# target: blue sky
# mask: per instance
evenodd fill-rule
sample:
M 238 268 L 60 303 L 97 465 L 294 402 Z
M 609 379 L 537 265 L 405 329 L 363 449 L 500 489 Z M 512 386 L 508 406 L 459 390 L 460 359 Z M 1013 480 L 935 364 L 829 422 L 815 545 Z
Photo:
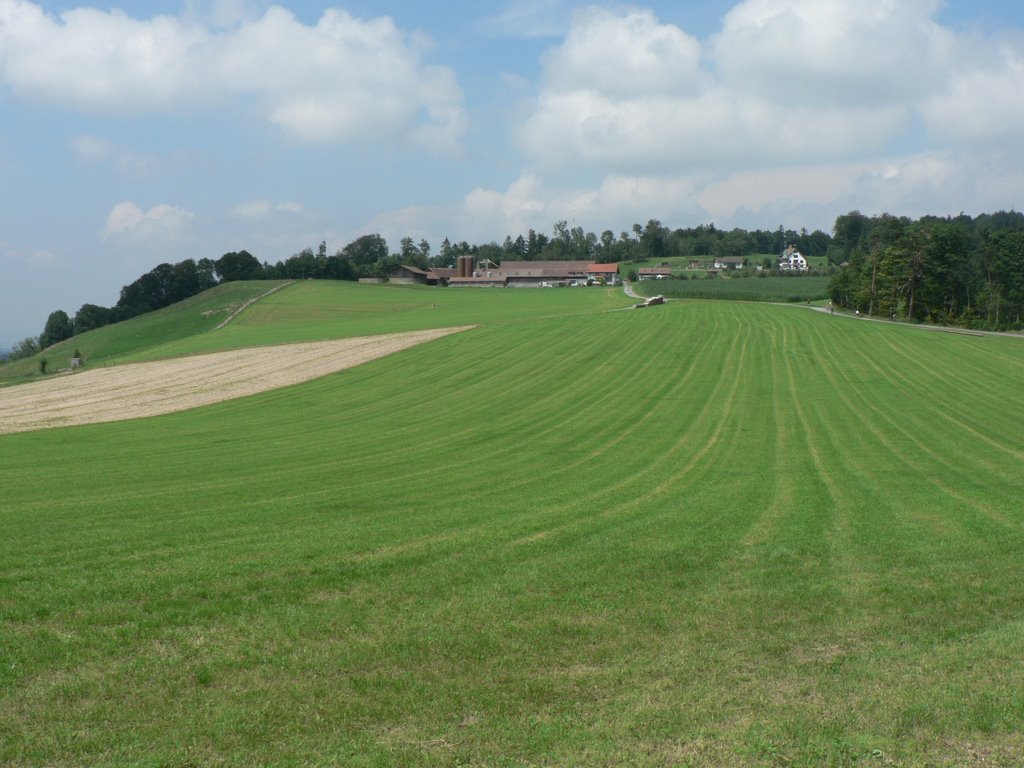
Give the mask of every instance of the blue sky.
M 977 0 L 768 0 L 575 4 L 558 0 L 423 3 L 401 0 L 336 3 L 247 0 L 153 0 L 92 3 L 0 0 L 0 348 L 41 331 L 49 311 L 116 302 L 120 287 L 161 262 L 209 257 L 244 248 L 270 263 L 326 240 L 331 253 L 361 234 L 380 232 L 395 249 L 401 237 L 495 242 L 564 219 L 590 230 L 620 232 L 654 217 L 672 227 L 714 222 L 718 227 L 830 229 L 836 215 L 855 209 L 906 215 L 975 213 L 1024 206 L 1024 98 L 1024 3 Z

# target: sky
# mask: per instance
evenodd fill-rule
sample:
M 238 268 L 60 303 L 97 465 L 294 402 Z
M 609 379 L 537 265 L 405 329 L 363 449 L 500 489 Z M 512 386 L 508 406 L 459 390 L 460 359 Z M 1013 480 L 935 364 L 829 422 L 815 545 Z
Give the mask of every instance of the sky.
M 363 234 L 380 233 L 395 251 L 403 237 L 483 243 L 536 230 L 549 234 L 555 221 L 616 234 L 653 218 L 672 228 L 714 223 L 718 228 L 830 230 L 836 216 L 853 210 L 911 216 L 990 212 L 1024 206 L 1024 4 L 1017 0 L 725 0 L 579 4 L 561 0 L 448 1 L 162 0 L 78 1 L 0 0 L 0 348 L 40 332 L 53 309 L 73 314 L 85 303 L 113 306 L 121 287 L 161 263 L 212 257 L 243 248 L 271 264 L 325 241 L 331 254 Z

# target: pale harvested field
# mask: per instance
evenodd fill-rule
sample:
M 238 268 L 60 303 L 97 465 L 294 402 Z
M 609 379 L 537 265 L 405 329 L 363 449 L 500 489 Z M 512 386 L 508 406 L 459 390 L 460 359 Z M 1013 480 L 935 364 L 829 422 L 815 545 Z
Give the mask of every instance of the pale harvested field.
M 320 342 L 251 348 L 166 360 L 87 370 L 0 390 L 0 434 L 153 416 L 197 407 L 291 385 L 337 372 L 433 339 L 467 329 L 459 327 Z

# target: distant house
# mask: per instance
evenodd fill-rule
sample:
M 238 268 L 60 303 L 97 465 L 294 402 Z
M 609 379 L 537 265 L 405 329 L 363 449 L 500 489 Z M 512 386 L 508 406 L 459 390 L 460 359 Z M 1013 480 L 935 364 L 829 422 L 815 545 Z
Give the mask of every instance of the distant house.
M 781 271 L 808 271 L 808 265 L 806 260 L 794 246 L 790 246 L 780 255 L 777 267 Z
M 645 267 L 637 270 L 639 280 L 667 279 L 671 279 L 673 276 L 670 265 L 665 264 L 655 267 Z
M 688 267 L 690 269 L 701 269 L 704 267 L 704 263 L 698 259 L 690 259 Z
M 714 261 L 713 267 L 718 270 L 731 269 L 742 269 L 745 264 L 745 259 L 741 257 L 716 257 Z
M 614 263 L 606 264 L 593 263 L 588 265 L 587 270 L 588 277 L 597 280 L 603 280 L 610 285 L 615 285 L 618 277 L 618 264 Z

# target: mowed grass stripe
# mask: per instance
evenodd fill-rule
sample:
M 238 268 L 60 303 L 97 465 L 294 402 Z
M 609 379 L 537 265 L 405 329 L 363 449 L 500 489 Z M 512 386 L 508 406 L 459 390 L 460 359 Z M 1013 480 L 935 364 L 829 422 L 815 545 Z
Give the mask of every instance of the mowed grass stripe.
M 872 414 L 874 418 L 866 419 L 864 429 L 870 429 L 877 442 L 889 453 L 889 461 L 906 464 L 914 474 L 926 479 L 945 494 L 978 513 L 996 520 L 1002 528 L 1009 527 L 1019 532 L 1024 520 L 1011 518 L 993 511 L 997 506 L 984 501 L 995 492 L 1001 501 L 1011 501 L 1003 490 L 1002 478 L 1005 472 L 1012 471 L 1012 463 L 999 453 L 994 454 L 983 445 L 955 454 L 941 452 L 942 433 L 936 430 L 934 420 L 927 418 L 928 411 L 908 408 L 906 401 L 898 397 L 888 399 L 866 396 L 864 389 L 851 386 L 835 379 L 835 373 L 844 371 L 838 359 L 832 355 L 827 369 L 837 390 L 843 393 L 853 411 Z M 861 363 L 879 369 L 874 361 L 866 360 Z M 952 520 L 943 517 L 943 525 L 955 525 Z M 924 413 L 926 418 L 914 418 L 917 413 Z
M 931 344 L 920 344 L 920 354 L 911 356 L 906 335 L 887 334 L 881 338 L 900 350 L 900 359 L 912 361 L 910 370 L 904 370 L 904 365 L 899 365 L 890 375 L 909 391 L 916 393 L 912 402 L 930 409 L 939 417 L 952 420 L 959 429 L 966 429 L 989 440 L 992 446 L 1008 452 L 1016 458 L 1023 458 L 1018 446 L 994 441 L 992 435 L 977 431 L 981 425 L 1011 421 L 1019 431 L 1024 431 L 1024 377 L 1001 366 L 993 367 L 991 356 L 986 356 L 989 349 L 1014 351 L 1016 340 L 998 338 L 968 339 L 957 337 L 943 347 L 934 339 Z M 978 417 L 976 425 L 970 426 L 955 416 L 962 412 L 972 412 Z M 945 349 L 946 357 L 934 353 L 933 349 Z M 1015 379 L 1021 386 L 1007 388 Z M 986 345 L 985 354 L 980 356 L 982 345 Z M 1000 353 L 999 359 L 1008 359 Z
M 873 484 L 876 478 L 906 476 L 910 481 L 892 488 L 883 483 L 884 492 L 865 490 L 860 518 L 883 509 L 887 517 L 872 519 L 872 524 L 887 519 L 893 535 L 877 541 L 872 544 L 872 549 L 917 546 L 929 541 L 929 548 L 946 541 L 957 541 L 962 546 L 983 534 L 989 539 L 984 547 L 1006 537 L 1008 525 L 1019 536 L 1019 523 L 976 502 L 969 490 L 976 478 L 956 476 L 933 462 L 936 458 L 910 440 L 895 446 L 889 436 L 900 434 L 901 426 L 889 416 L 880 416 L 873 403 L 854 400 L 855 390 L 839 386 L 841 390 L 851 395 L 851 411 L 866 415 L 856 432 L 837 438 L 852 443 L 862 441 L 864 453 L 878 463 L 874 470 L 861 466 L 860 485 Z M 919 557 L 907 552 L 905 563 L 914 562 Z M 876 553 L 870 552 L 864 555 L 873 558 Z M 913 532 L 914 527 L 921 528 L 917 534 Z
M 167 486 L 168 490 L 167 493 L 172 495 L 180 492 L 180 490 L 177 486 L 175 481 L 170 481 Z M 294 494 L 284 497 L 290 501 L 295 499 Z M 259 487 L 257 486 L 256 490 L 259 490 Z M 129 500 L 130 502 L 135 500 Z M 152 488 L 150 490 L 152 493 Z
M 940 420 L 933 454 L 924 453 L 887 421 L 894 412 L 852 394 L 848 382 L 899 390 L 906 385 L 863 364 L 874 353 L 884 373 L 896 357 L 818 317 L 784 308 L 680 303 L 650 311 L 500 324 L 283 392 L 145 422 L 4 437 L 0 452 L 17 474 L 5 499 L 0 602 L 5 657 L 0 713 L 0 760 L 15 763 L 229 763 L 315 764 L 343 756 L 348 764 L 849 764 L 869 761 L 877 748 L 895 763 L 963 764 L 968 742 L 1011 754 L 1024 719 L 1014 691 L 1024 686 L 1024 673 L 1014 663 L 1024 611 L 1016 580 L 1020 550 L 943 493 L 917 477 L 949 468 L 959 446 L 953 425 Z M 1008 520 L 1020 517 L 1004 500 L 1024 491 L 1020 477 L 998 478 L 1003 459 L 983 477 L 1002 486 L 985 501 Z M 505 404 L 492 387 L 452 387 L 477 378 L 500 384 L 500 359 L 518 397 Z M 1019 438 L 979 410 L 966 413 L 1008 446 Z M 579 401 L 610 406 L 618 397 L 620 410 L 574 417 Z M 974 490 L 964 474 L 950 473 L 942 482 L 964 497 Z M 1003 362 L 981 358 L 995 382 Z M 62 477 L 26 485 L 58 465 Z M 459 397 L 459 420 L 440 404 Z
M 572 477 L 573 468 L 584 462 L 591 461 L 607 448 L 603 448 L 597 452 L 559 461 L 557 470 L 542 465 L 551 463 L 546 454 L 535 471 L 528 467 L 524 468 L 523 477 L 534 478 L 546 472 L 549 481 L 561 486 L 558 476 L 565 476 L 564 486 L 568 494 L 568 502 L 559 502 L 557 496 L 549 497 L 543 517 L 557 520 L 574 508 L 592 508 L 598 498 L 606 497 L 609 490 L 606 480 L 599 478 L 587 479 L 587 490 L 581 493 L 578 489 L 580 482 Z M 585 403 L 592 413 L 584 419 L 574 417 L 572 413 L 566 414 L 564 407 L 558 413 L 552 414 L 555 424 L 567 419 L 581 426 L 584 431 L 591 432 L 589 425 L 597 418 L 590 407 L 595 401 L 582 387 L 582 383 L 573 385 L 577 392 L 580 402 Z M 518 484 L 505 479 L 502 486 L 504 492 L 513 497 L 536 480 L 523 480 Z M 542 516 L 538 510 L 529 515 L 531 529 L 526 535 L 531 536 L 537 533 L 536 526 Z M 646 421 L 635 422 L 627 418 L 625 422 L 630 432 L 644 429 Z M 653 410 L 648 406 L 643 417 L 645 421 L 664 417 L 664 413 L 658 414 L 658 409 Z M 674 386 L 684 388 L 690 371 L 695 369 L 691 365 Z M 668 338 L 664 333 L 660 333 L 660 343 L 674 343 L 676 339 Z M 658 467 L 644 466 L 639 471 L 657 472 Z M 541 423 L 552 423 L 552 419 L 542 414 L 540 419 Z M 659 392 L 649 393 L 655 402 L 660 402 Z M 501 457 L 488 454 L 488 460 L 499 462 Z M 643 481 L 643 477 L 631 477 L 630 484 Z M 532 409 L 517 407 L 517 412 L 533 411 Z M 605 423 L 616 424 L 616 419 L 607 418 Z M 546 432 L 554 431 L 554 427 L 541 432 L 542 437 Z M 666 462 L 672 460 L 671 454 L 667 454 Z M 521 463 L 521 459 L 513 457 L 514 462 Z M 645 355 L 646 362 L 652 359 L 650 355 Z M 644 349 L 644 345 L 633 345 L 637 348 Z M 633 501 L 631 491 L 627 497 Z M 566 430 L 563 422 L 560 430 Z M 636 373 L 644 374 L 642 369 Z M 474 471 L 479 472 L 478 466 Z M 516 446 L 521 450 L 523 446 Z

